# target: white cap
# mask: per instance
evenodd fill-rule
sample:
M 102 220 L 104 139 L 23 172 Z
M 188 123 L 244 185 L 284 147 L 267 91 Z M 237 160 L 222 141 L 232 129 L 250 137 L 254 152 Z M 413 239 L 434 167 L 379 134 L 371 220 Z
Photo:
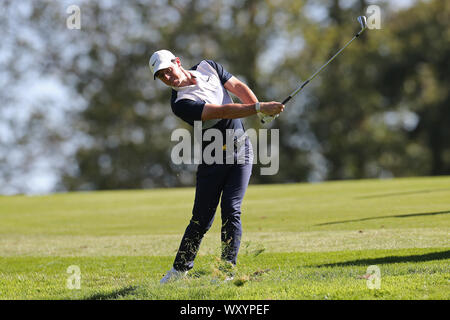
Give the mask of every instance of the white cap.
M 170 67 L 172 65 L 172 61 L 176 58 L 170 51 L 166 50 L 159 50 L 152 54 L 149 61 L 149 66 L 153 74 L 155 80 L 155 75 L 157 71 Z

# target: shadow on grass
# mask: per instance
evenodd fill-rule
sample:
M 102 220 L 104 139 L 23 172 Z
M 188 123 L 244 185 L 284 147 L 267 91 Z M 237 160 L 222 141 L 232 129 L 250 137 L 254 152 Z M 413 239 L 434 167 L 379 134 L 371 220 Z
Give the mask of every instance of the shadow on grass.
M 450 190 L 449 188 L 442 188 L 440 189 L 431 189 L 421 190 L 402 192 L 390 193 L 373 195 L 367 196 L 356 197 L 355 199 L 361 200 L 362 199 L 371 199 L 389 197 L 394 196 L 398 196 L 415 194 L 432 193 L 430 192 L 445 191 Z
M 129 286 L 107 293 L 97 293 L 93 295 L 86 297 L 85 300 L 102 300 L 117 299 L 119 298 L 135 292 L 138 288 L 137 286 Z
M 443 251 L 424 254 L 420 255 L 398 256 L 390 256 L 378 258 L 367 259 L 363 259 L 327 264 L 317 265 L 314 267 L 328 267 L 351 266 L 367 266 L 372 265 L 397 263 L 414 262 L 422 262 L 436 260 L 441 260 L 450 259 L 450 250 L 446 250 L 448 251 Z
M 418 213 L 407 214 L 399 215 L 391 215 L 383 216 L 371 217 L 359 219 L 347 220 L 331 222 L 319 224 L 314 225 L 317 226 L 321 226 L 328 225 L 345 223 L 352 222 L 358 222 L 363 221 L 380 219 L 389 218 L 405 218 L 423 216 L 430 216 L 446 214 L 450 214 L 450 211 L 440 211 L 438 212 Z

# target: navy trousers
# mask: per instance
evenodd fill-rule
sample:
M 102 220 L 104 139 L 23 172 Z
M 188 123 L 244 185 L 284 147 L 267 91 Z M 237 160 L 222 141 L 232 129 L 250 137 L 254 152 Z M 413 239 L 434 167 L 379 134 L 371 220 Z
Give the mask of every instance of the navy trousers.
M 204 234 L 209 230 L 212 225 L 218 204 L 221 196 L 221 212 L 222 224 L 221 233 L 222 251 L 221 258 L 235 265 L 237 261 L 237 257 L 240 245 L 242 232 L 241 219 L 241 204 L 250 179 L 252 168 L 252 162 L 244 164 L 199 164 L 197 172 L 196 189 L 195 200 L 191 219 L 189 224 L 186 229 L 173 265 L 176 270 L 181 271 L 186 271 L 192 269 L 194 265 L 194 261 Z

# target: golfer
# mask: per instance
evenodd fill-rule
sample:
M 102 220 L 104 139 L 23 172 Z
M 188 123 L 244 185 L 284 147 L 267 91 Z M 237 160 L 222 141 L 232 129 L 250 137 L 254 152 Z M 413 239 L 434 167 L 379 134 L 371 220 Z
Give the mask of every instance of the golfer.
M 194 126 L 194 121 L 201 121 L 203 131 L 210 128 L 219 129 L 225 142 L 228 132 L 242 132 L 241 136 L 235 136 L 234 145 L 232 156 L 234 161 L 230 164 L 226 159 L 230 153 L 225 151 L 224 162 L 208 164 L 202 162 L 198 165 L 196 177 L 196 189 L 192 217 L 186 229 L 172 267 L 159 282 L 163 284 L 182 277 L 194 266 L 194 261 L 204 234 L 209 230 L 213 222 L 217 206 L 221 199 L 221 215 L 222 221 L 221 236 L 222 248 L 221 259 L 232 266 L 236 265 L 242 232 L 241 221 L 241 204 L 251 176 L 253 156 L 250 140 L 243 134 L 245 130 L 241 118 L 257 114 L 261 117 L 278 114 L 283 111 L 284 107 L 280 102 L 259 102 L 254 93 L 242 82 L 225 70 L 222 65 L 210 60 L 203 60 L 189 70 L 183 68 L 180 59 L 167 50 L 158 50 L 150 57 L 149 65 L 153 76 L 172 89 L 171 106 L 173 113 L 184 121 Z M 232 93 L 240 99 L 241 104 L 233 103 L 228 91 Z M 237 161 L 238 154 L 244 154 L 242 161 Z M 203 150 L 208 143 L 203 142 L 202 146 Z

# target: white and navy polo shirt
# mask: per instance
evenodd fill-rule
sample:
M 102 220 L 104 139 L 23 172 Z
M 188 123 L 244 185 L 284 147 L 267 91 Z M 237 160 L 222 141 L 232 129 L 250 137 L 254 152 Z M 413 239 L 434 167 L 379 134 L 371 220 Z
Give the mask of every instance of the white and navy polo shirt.
M 194 121 L 201 121 L 201 114 L 206 103 L 220 105 L 233 103 L 232 99 L 223 85 L 233 76 L 224 69 L 222 65 L 211 60 L 203 60 L 198 64 L 191 68 L 190 71 L 196 78 L 198 84 L 182 87 L 173 88 L 172 92 L 171 105 L 174 114 L 192 126 L 194 125 Z M 223 139 L 226 142 L 226 129 L 233 129 L 237 132 L 244 132 L 245 130 L 241 119 L 213 119 L 201 122 L 203 130 L 211 128 L 215 128 L 221 131 Z

